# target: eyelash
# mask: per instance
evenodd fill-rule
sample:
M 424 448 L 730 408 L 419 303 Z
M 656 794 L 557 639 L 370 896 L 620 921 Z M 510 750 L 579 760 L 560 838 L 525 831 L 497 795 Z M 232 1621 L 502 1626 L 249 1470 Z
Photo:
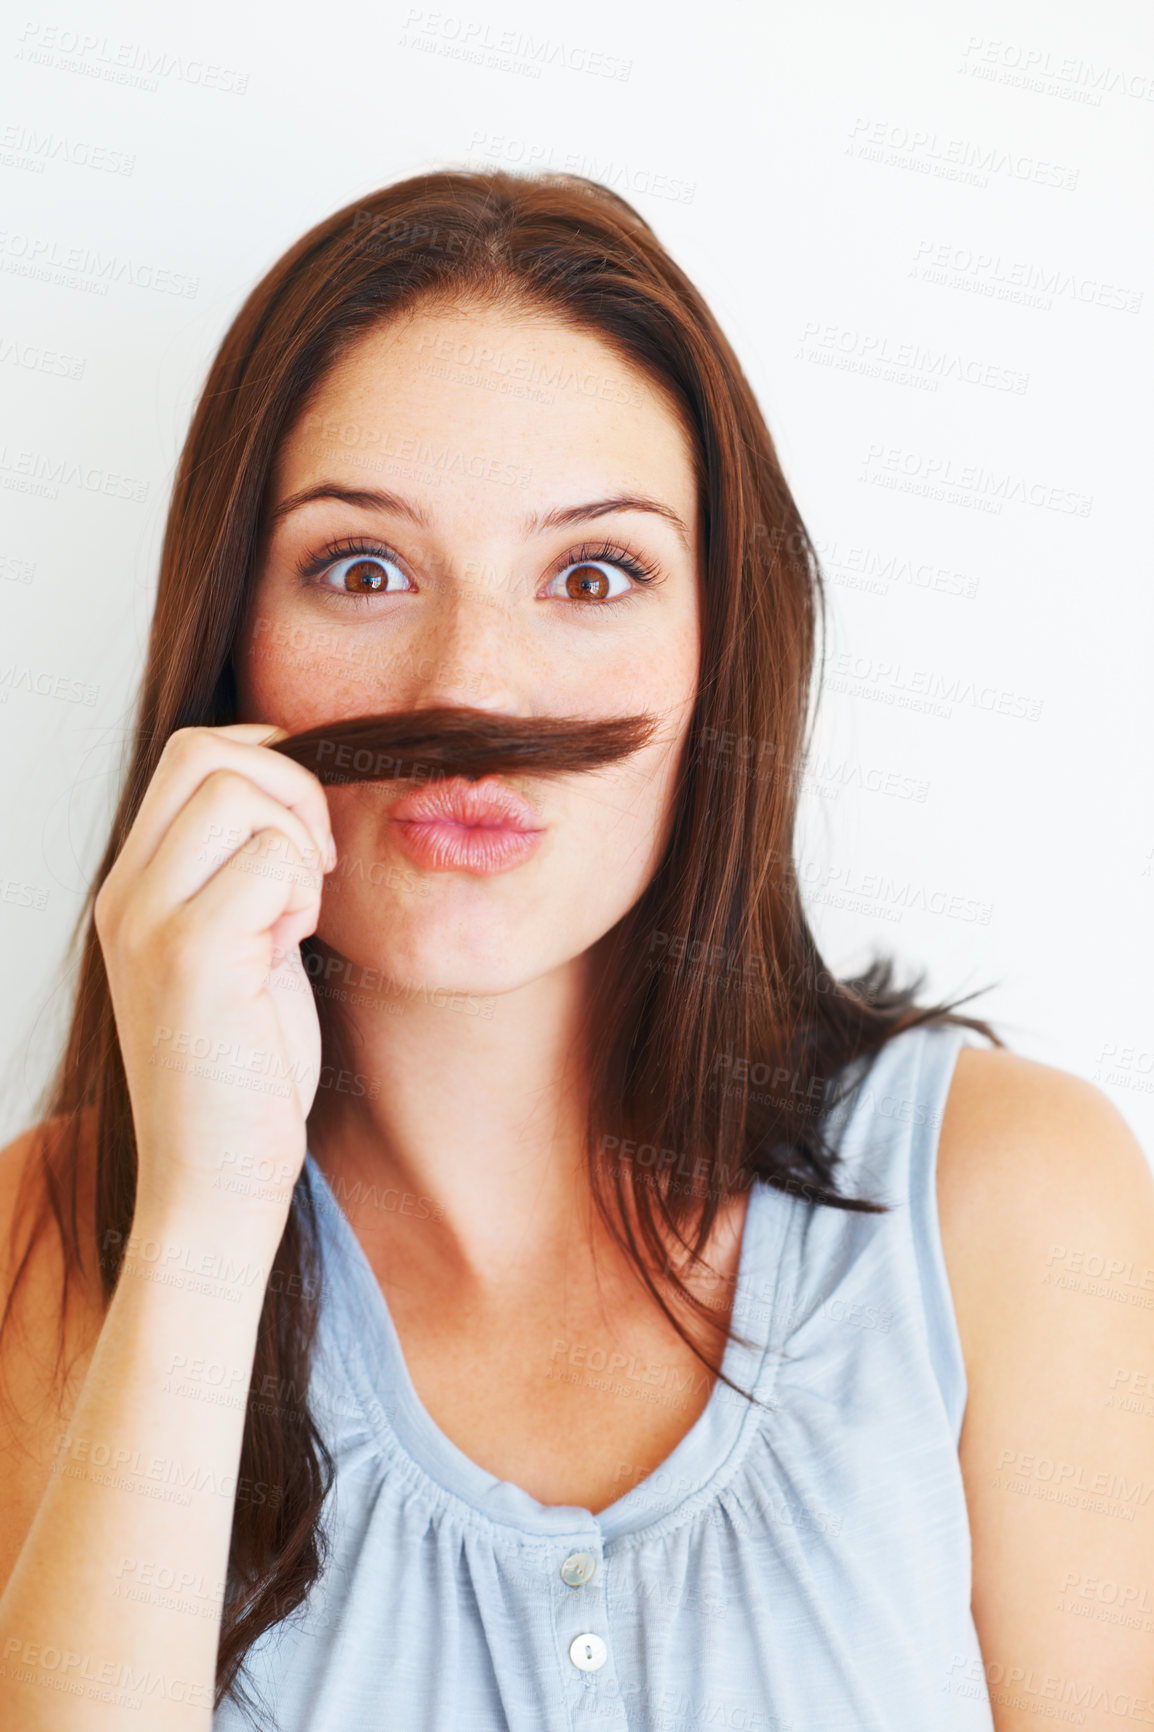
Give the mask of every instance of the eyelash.
M 596 543 L 585 542 L 568 550 L 554 568 L 547 581 L 551 582 L 567 567 L 597 561 L 614 564 L 626 573 L 637 586 L 661 580 L 660 568 L 641 559 L 620 544 L 605 541 Z M 332 565 L 350 557 L 371 556 L 389 560 L 399 566 L 403 563 L 387 545 L 359 537 L 333 542 L 315 554 L 303 556 L 296 568 L 302 583 L 309 583 Z M 372 593 L 358 594 L 331 589 L 324 585 L 313 585 L 326 600 L 342 603 L 372 603 Z M 571 597 L 552 597 L 548 599 L 566 599 L 578 606 L 599 610 L 631 602 L 636 599 L 636 590 L 632 589 L 621 595 L 594 602 L 581 602 Z

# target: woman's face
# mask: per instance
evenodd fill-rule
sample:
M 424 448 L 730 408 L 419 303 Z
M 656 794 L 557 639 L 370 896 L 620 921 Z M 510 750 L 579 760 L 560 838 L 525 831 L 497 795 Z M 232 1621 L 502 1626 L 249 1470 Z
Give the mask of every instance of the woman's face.
M 369 712 L 468 705 L 514 716 L 610 717 L 651 711 L 659 721 L 648 746 L 598 771 L 499 778 L 533 807 L 542 836 L 521 863 L 486 873 L 416 864 L 390 814 L 413 782 L 360 783 L 327 790 L 340 863 L 326 880 L 318 936 L 356 966 L 407 990 L 495 994 L 522 986 L 586 953 L 637 901 L 657 868 L 672 817 L 675 782 L 698 681 L 700 531 L 692 456 L 679 420 L 660 392 L 598 339 L 543 316 L 465 308 L 405 315 L 367 333 L 334 369 L 280 448 L 271 483 L 255 585 L 236 657 L 241 720 L 268 721 L 290 731 Z M 306 497 L 322 488 L 354 497 Z

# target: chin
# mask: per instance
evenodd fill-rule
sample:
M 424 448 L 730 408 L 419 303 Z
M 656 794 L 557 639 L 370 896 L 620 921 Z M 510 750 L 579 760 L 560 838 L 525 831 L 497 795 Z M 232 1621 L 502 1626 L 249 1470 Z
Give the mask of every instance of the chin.
M 317 936 L 346 960 L 335 974 L 334 983 L 360 995 L 365 1006 L 378 997 L 384 1009 L 399 1009 L 407 1002 L 440 1002 L 444 994 L 487 999 L 513 992 L 578 959 L 588 946 L 584 938 L 575 935 L 571 944 L 559 943 L 556 927 L 537 932 L 523 918 L 500 917 L 491 911 L 441 909 L 395 920 L 377 942 L 366 942 L 367 930 L 382 919 L 380 905 L 366 911 L 365 921 L 350 922 L 348 914 L 338 923 L 322 922 Z

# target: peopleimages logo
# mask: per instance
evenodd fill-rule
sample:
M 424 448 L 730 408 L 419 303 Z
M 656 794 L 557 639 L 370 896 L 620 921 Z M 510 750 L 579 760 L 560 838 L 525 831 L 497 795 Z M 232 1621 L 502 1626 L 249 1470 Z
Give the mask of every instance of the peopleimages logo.
M 909 666 L 897 662 L 847 651 L 839 651 L 830 659 L 828 684 L 832 690 L 904 707 L 922 708 L 923 703 L 939 704 L 950 715 L 954 704 L 963 704 L 986 713 L 1033 721 L 1040 719 L 1044 699 L 983 683 L 955 673 Z
M 965 47 L 959 71 L 977 78 L 1009 84 L 1099 107 L 1103 94 L 1120 95 L 1139 101 L 1154 101 L 1154 76 L 1128 71 L 1108 63 L 1100 65 L 1077 56 L 1060 55 L 1049 49 L 1006 40 L 972 35 Z
M 37 21 L 26 21 L 15 57 L 20 60 L 155 92 L 162 78 L 234 95 L 246 92 L 249 74 L 191 57 L 105 36 L 87 33 Z
M 972 503 L 999 515 L 1004 503 L 1015 503 L 1087 517 L 1092 513 L 1093 496 L 1008 470 L 1003 471 L 971 463 L 961 464 L 948 457 L 874 443 L 869 445 L 863 460 L 866 468 L 861 478 L 875 485 L 903 487 L 906 483 L 932 497 L 960 504 Z
M 575 174 L 597 181 L 627 196 L 645 195 L 688 204 L 693 202 L 697 184 L 648 167 L 608 155 L 602 157 L 593 149 L 572 149 L 563 151 L 551 143 L 523 140 L 501 133 L 493 133 L 478 129 L 473 132 L 469 147 L 469 164 L 484 168 L 494 161 L 510 166 Z
M 795 346 L 794 358 L 936 393 L 942 380 L 1024 395 L 1029 382 L 1029 375 L 1004 365 L 910 340 L 899 341 L 884 334 L 812 320 L 807 323 Z
M 146 261 L 101 252 L 83 245 L 69 246 L 55 239 L 11 230 L 0 230 L 0 268 L 9 273 L 54 281 L 69 287 L 100 295 L 107 295 L 109 284 L 126 280 L 131 286 L 190 299 L 196 298 L 200 279 L 175 272 Z
M 48 161 L 62 161 L 70 165 L 116 174 L 133 175 L 136 157 L 105 145 L 57 134 L 51 131 L 41 132 L 30 126 L 12 123 L 0 130 L 0 161 L 3 165 L 42 173 Z
M 1076 190 L 1080 170 L 1022 153 L 965 139 L 941 137 L 931 129 L 857 118 L 845 149 L 849 155 L 983 187 L 988 186 L 990 174 L 1004 175 L 1012 179 L 1065 190 Z
M 439 10 L 410 7 L 403 21 L 399 45 L 444 54 L 499 70 L 513 71 L 537 79 L 546 65 L 620 81 L 629 80 L 632 62 L 587 46 L 534 36 L 517 29 L 496 30 L 488 20 L 472 19 Z
M 1065 298 L 1073 302 L 1136 314 L 1142 308 L 1143 292 L 1059 266 L 1011 258 L 995 253 L 945 242 L 922 240 L 917 245 L 909 273 L 912 278 L 936 286 L 952 287 L 1040 310 L 1050 311 L 1055 301 Z
M 121 498 L 143 503 L 147 501 L 149 482 L 92 465 L 86 466 L 74 459 L 57 458 L 43 452 L 10 450 L 6 445 L 0 445 L 0 485 L 11 486 L 20 491 L 34 491 L 48 497 L 56 497 L 60 486 L 75 486 L 83 491 Z M 37 485 L 22 487 L 23 480 Z
M 43 372 L 51 376 L 77 380 L 82 379 L 86 365 L 85 359 L 0 334 L 0 365 L 11 365 L 26 371 Z
M 0 703 L 6 703 L 10 693 L 22 691 L 63 701 L 80 703 L 92 708 L 98 703 L 100 687 L 68 676 L 13 663 L 5 665 L 0 663 Z

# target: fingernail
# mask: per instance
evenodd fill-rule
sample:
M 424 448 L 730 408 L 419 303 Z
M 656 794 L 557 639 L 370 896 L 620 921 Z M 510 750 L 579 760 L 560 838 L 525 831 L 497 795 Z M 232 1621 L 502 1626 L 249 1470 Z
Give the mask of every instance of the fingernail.
M 337 862 L 337 852 L 334 838 L 330 834 L 328 841 L 326 856 L 326 870 L 332 870 L 335 866 Z

